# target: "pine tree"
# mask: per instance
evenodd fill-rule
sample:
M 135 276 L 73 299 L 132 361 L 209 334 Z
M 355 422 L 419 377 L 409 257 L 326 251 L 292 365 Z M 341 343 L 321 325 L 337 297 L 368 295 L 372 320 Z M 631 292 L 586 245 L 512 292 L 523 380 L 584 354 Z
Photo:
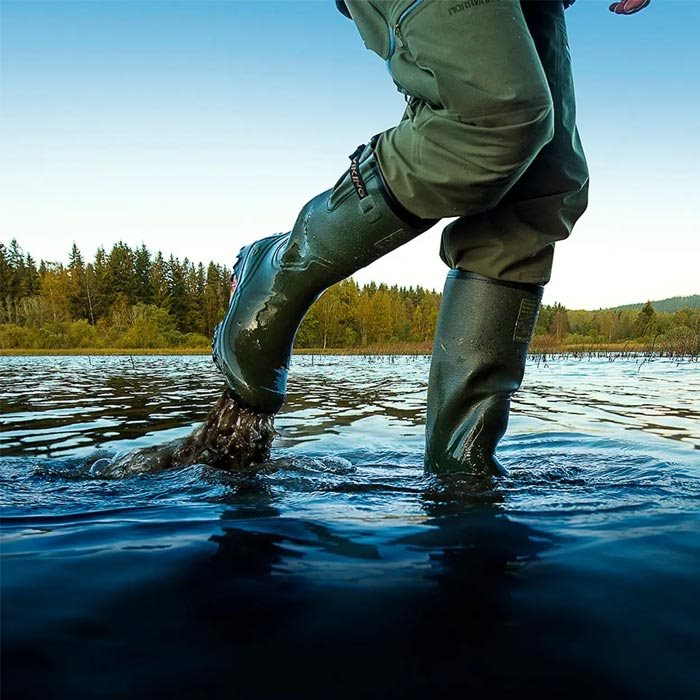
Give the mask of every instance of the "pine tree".
M 74 241 L 69 256 L 69 261 L 68 270 L 70 279 L 69 304 L 72 319 L 79 319 L 88 318 L 90 314 L 87 302 L 85 272 L 85 266 L 83 261 L 82 254 Z
M 27 287 L 26 291 L 28 295 L 35 295 L 39 293 L 41 285 L 41 281 L 37 267 L 35 262 L 31 255 L 26 254 L 25 265 L 27 277 Z
M 218 267 L 211 261 L 207 268 L 202 304 L 203 327 L 203 331 L 206 336 L 212 336 L 215 325 L 221 320 L 225 312 L 225 304 L 228 300 L 228 296 L 224 297 L 223 290 Z
M 152 303 L 158 307 L 166 310 L 170 310 L 170 292 L 168 278 L 168 265 L 164 259 L 160 250 L 156 255 L 151 266 L 150 281 L 150 292 Z
M 89 322 L 94 326 L 96 322 L 96 317 L 93 299 L 94 296 L 95 282 L 96 277 L 94 267 L 90 262 L 86 267 L 84 280 L 85 286 L 84 290 L 87 303 L 88 317 Z
M 143 243 L 135 252 L 133 256 L 134 280 L 134 295 L 135 303 L 152 304 L 154 300 L 151 279 L 152 270 L 151 253 Z
M 194 272 L 194 294 L 196 309 L 195 319 L 197 325 L 192 329 L 203 335 L 209 335 L 204 318 L 204 296 L 206 281 L 206 277 L 204 265 L 200 262 L 197 266 Z
M 0 323 L 12 323 L 14 307 L 10 292 L 12 276 L 12 270 L 9 263 L 9 256 L 8 251 L 5 245 L 0 242 Z
M 93 307 L 95 319 L 104 318 L 109 315 L 109 310 L 113 301 L 113 296 L 109 281 L 107 256 L 104 248 L 99 246 L 96 252 L 93 265 L 94 279 L 94 300 Z
M 222 314 L 227 309 L 231 293 L 233 271 L 227 267 L 219 264 L 217 267 L 221 288 L 221 292 L 224 303 L 222 307 Z
M 650 301 L 647 301 L 643 308 L 639 312 L 635 320 L 635 326 L 636 336 L 643 337 L 650 335 L 654 331 L 656 323 L 656 313 L 654 308 Z
M 136 277 L 134 267 L 134 255 L 129 246 L 122 242 L 118 242 L 111 250 L 107 260 L 106 277 L 112 303 L 120 292 L 129 304 L 134 304 L 136 295 Z
M 551 333 L 554 320 L 555 308 L 549 305 L 542 305 L 539 314 L 536 326 L 536 335 L 547 335 Z
M 73 242 L 71 250 L 69 254 L 69 263 L 68 267 L 71 272 L 77 270 L 84 271 L 84 264 L 82 255 L 80 251 L 75 242 Z
M 14 303 L 27 294 L 27 278 L 24 254 L 16 239 L 12 238 L 7 253 L 8 264 L 10 269 L 8 293 Z
M 204 323 L 202 310 L 204 286 L 203 266 L 200 273 L 195 266 L 186 259 L 184 264 L 186 291 L 187 307 L 185 326 L 187 332 L 195 332 L 202 333 Z
M 188 309 L 185 271 L 179 260 L 171 255 L 167 264 L 166 270 L 170 303 L 169 310 L 176 323 L 177 329 L 181 332 L 187 332 Z

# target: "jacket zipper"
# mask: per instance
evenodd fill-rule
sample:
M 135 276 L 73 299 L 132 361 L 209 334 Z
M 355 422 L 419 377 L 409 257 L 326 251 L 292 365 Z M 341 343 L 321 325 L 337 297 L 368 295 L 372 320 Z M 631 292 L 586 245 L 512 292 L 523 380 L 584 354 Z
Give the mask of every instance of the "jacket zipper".
M 425 2 L 425 0 L 414 0 L 399 16 L 393 28 L 389 27 L 389 52 L 387 60 L 387 67 L 396 49 L 396 44 L 399 43 L 403 47 L 403 42 L 401 36 L 401 24 L 407 16 Z

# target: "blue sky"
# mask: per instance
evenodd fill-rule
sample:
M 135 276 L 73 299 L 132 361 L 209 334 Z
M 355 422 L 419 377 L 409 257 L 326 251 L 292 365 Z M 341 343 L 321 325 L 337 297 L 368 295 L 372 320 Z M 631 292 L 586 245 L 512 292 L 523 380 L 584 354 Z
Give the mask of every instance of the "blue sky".
M 241 244 L 274 231 L 288 230 L 303 202 L 334 183 L 357 144 L 398 121 L 404 106 L 379 58 L 365 49 L 352 23 L 336 11 L 332 0 L 179 1 L 109 0 L 62 1 L 1 0 L 0 23 L 0 240 L 15 238 L 38 259 L 65 260 L 73 240 L 90 257 L 98 246 L 122 240 L 195 260 L 231 262 Z M 580 0 L 566 13 L 578 96 L 579 126 L 591 169 L 591 203 L 570 239 L 559 246 L 546 300 L 584 309 L 700 291 L 696 204 L 700 198 L 700 90 L 698 86 L 700 3 L 695 0 L 654 0 L 648 9 L 629 18 L 609 14 L 606 1 Z M 440 233 L 437 228 L 355 276 L 359 279 L 441 288 L 446 270 L 437 255 Z

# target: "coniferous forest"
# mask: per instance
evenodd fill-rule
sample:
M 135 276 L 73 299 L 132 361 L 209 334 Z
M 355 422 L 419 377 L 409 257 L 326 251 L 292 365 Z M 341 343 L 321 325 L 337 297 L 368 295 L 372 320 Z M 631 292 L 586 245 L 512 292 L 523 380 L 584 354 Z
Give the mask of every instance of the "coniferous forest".
M 37 261 L 14 240 L 6 245 L 0 242 L 0 350 L 90 350 L 207 349 L 214 327 L 226 311 L 229 295 L 231 269 L 213 262 L 206 265 L 149 251 L 144 244 L 134 249 L 120 241 L 108 251 L 101 247 L 89 262 L 74 243 L 66 263 Z M 317 300 L 301 326 L 296 341 L 296 349 L 429 351 L 442 295 L 420 287 L 402 287 L 372 284 L 360 287 L 354 280 L 346 280 L 332 287 Z M 695 297 L 688 299 L 689 307 L 671 311 L 657 311 L 649 301 L 640 309 L 570 310 L 559 304 L 542 306 L 532 348 L 553 351 L 575 347 L 658 349 L 680 354 L 697 355 L 700 351 L 700 311 Z

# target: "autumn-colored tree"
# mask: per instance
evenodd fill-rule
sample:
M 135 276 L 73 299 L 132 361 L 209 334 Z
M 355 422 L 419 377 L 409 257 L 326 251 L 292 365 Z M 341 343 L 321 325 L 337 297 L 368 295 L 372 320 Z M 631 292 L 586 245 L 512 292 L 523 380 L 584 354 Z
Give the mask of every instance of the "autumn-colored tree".
M 554 314 L 552 322 L 552 332 L 558 343 L 562 342 L 564 337 L 569 333 L 569 327 L 568 314 L 566 308 L 562 305 L 558 303 L 554 305 Z
M 71 308 L 70 301 L 72 289 L 72 282 L 68 271 L 64 266 L 59 263 L 46 263 L 46 271 L 41 280 L 41 286 L 40 295 L 47 304 L 53 322 L 68 320 L 71 318 Z

